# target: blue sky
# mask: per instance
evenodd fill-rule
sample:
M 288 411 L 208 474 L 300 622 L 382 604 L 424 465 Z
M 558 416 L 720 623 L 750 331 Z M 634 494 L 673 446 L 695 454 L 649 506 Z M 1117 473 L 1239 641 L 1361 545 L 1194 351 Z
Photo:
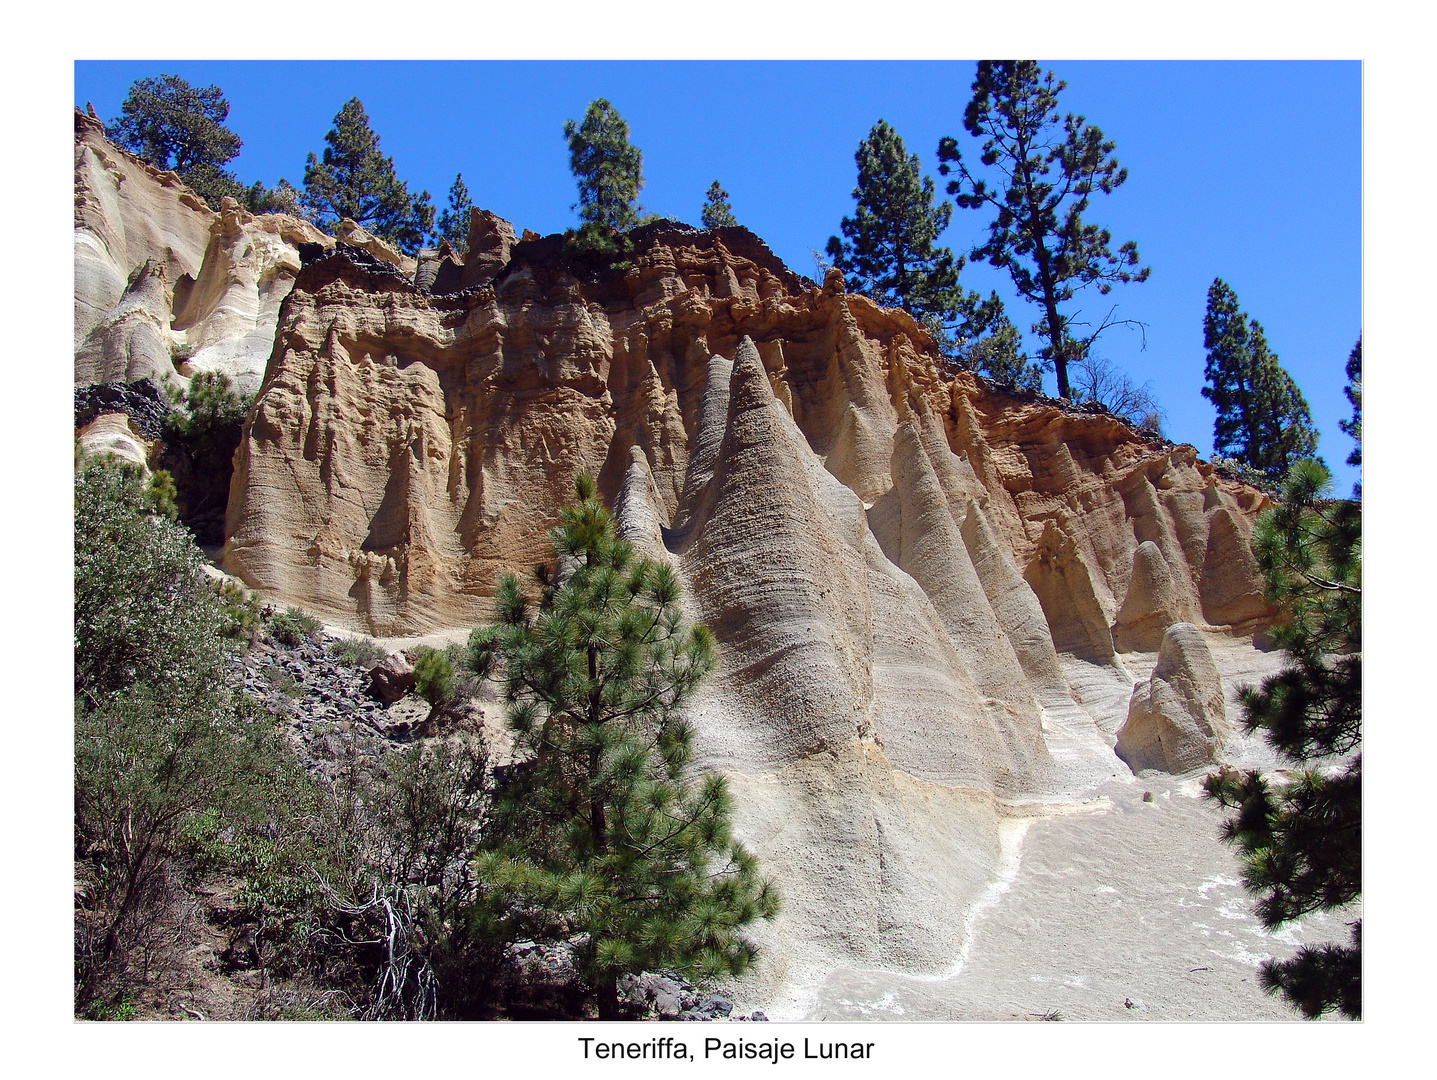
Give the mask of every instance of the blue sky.
M 854 149 L 877 118 L 887 119 L 935 177 L 939 137 L 955 135 L 966 152 L 976 146 L 960 125 L 974 71 L 974 62 L 153 62 L 76 62 L 75 102 L 113 118 L 132 80 L 166 71 L 222 87 L 232 105 L 229 124 L 246 142 L 232 166 L 242 180 L 301 182 L 305 154 L 320 151 L 334 115 L 348 97 L 359 96 L 402 177 L 442 205 L 455 172 L 461 172 L 475 202 L 541 234 L 572 226 L 574 189 L 561 128 L 595 97 L 608 97 L 630 124 L 632 142 L 644 151 L 646 210 L 696 223 L 708 183 L 717 177 L 731 194 L 735 213 L 798 272 L 813 276 L 813 258 L 853 207 Z M 1352 444 L 1337 426 L 1351 412 L 1342 393 L 1345 360 L 1361 329 L 1361 66 L 1355 62 L 1048 62 L 1067 84 L 1061 107 L 1085 115 L 1113 140 L 1130 179 L 1111 196 L 1097 195 L 1087 217 L 1111 230 L 1116 243 L 1135 239 L 1151 280 L 1081 297 L 1085 313 L 1101 316 L 1115 302 L 1118 316 L 1146 322 L 1146 351 L 1136 331 L 1109 329 L 1098 349 L 1141 382 L 1149 380 L 1166 411 L 1168 436 L 1210 453 L 1213 410 L 1200 395 L 1204 355 L 1201 325 L 1207 287 L 1219 275 L 1231 285 L 1307 396 L 1340 492 L 1358 477 L 1344 462 Z M 996 271 L 976 265 L 964 272 L 965 285 L 1005 296 L 1013 319 L 1025 330 L 1034 317 Z M 958 210 L 942 241 L 961 253 L 983 237 L 985 213 Z

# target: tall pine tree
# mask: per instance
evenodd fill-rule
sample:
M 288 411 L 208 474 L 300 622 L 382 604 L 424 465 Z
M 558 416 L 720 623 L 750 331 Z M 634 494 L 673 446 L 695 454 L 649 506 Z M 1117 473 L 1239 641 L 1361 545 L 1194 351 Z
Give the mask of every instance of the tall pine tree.
M 433 224 L 434 212 L 427 190 L 411 197 L 405 182 L 398 180 L 393 159 L 380 153 L 380 142 L 358 97 L 349 99 L 334 118 L 334 126 L 325 136 L 326 145 L 322 160 L 309 153 L 305 171 L 303 201 L 322 227 L 331 228 L 346 217 L 375 235 L 393 243 L 408 255 L 416 253 Z
M 638 224 L 641 210 L 636 201 L 643 186 L 641 151 L 629 143 L 629 126 L 608 100 L 600 98 L 589 103 L 582 123 L 566 120 L 563 131 L 569 147 L 571 171 L 578 182 L 579 200 L 574 206 L 585 226 L 622 232 Z
M 951 221 L 952 205 L 945 201 L 935 205 L 935 183 L 923 175 L 918 155 L 909 155 L 899 134 L 880 118 L 856 150 L 858 182 L 852 194 L 857 203 L 855 217 L 841 219 L 842 238 L 831 236 L 826 249 L 833 265 L 844 274 L 846 286 L 885 305 L 902 308 L 928 327 L 946 356 L 993 375 L 1008 384 L 1041 385 L 1041 373 L 1018 352 L 1018 336 L 1007 319 L 996 293 L 984 300 L 958 283 L 963 260 L 935 242 Z
M 1270 745 L 1303 770 L 1290 783 L 1225 768 L 1205 780 L 1206 795 L 1238 813 L 1224 824 L 1223 839 L 1240 849 L 1247 889 L 1258 896 L 1257 912 L 1264 925 L 1274 929 L 1311 912 L 1341 910 L 1361 900 L 1361 750 L 1361 505 L 1355 501 L 1330 498 L 1331 476 L 1318 460 L 1298 461 L 1287 476 L 1278 504 L 1259 519 L 1252 548 L 1266 580 L 1266 595 L 1283 613 L 1271 632 L 1275 644 L 1289 655 L 1289 667 L 1242 692 L 1243 724 L 1251 735 L 1262 731 Z M 1261 985 L 1313 1019 L 1334 1009 L 1353 1019 L 1361 1015 L 1361 918 L 1350 924 L 1350 944 L 1305 945 L 1288 961 L 1267 960 L 1260 967 Z
M 468 230 L 473 204 L 466 186 L 463 182 L 462 175 L 457 173 L 448 195 L 448 206 L 439 214 L 435 228 L 435 240 L 446 240 L 454 251 L 462 255 L 467 251 Z
M 702 210 L 702 220 L 704 228 L 711 229 L 737 226 L 737 221 L 733 214 L 728 192 L 722 188 L 718 180 L 714 180 L 706 192 L 705 204 Z
M 1151 270 L 1140 266 L 1135 242 L 1126 242 L 1113 254 L 1110 232 L 1082 219 L 1094 191 L 1112 193 L 1128 176 L 1113 155 L 1115 144 L 1081 116 L 1058 114 L 1058 97 L 1066 85 L 1031 61 L 981 61 L 964 118 L 965 130 L 982 141 L 980 163 L 998 173 L 999 182 L 992 187 L 965 163 L 955 138 L 943 137 L 938 148 L 941 175 L 957 173 L 946 189 L 962 208 L 988 208 L 994 213 L 987 240 L 973 249 L 972 255 L 1008 272 L 1019 294 L 1043 311 L 1033 330 L 1048 340 L 1040 354 L 1055 365 L 1059 396 L 1071 398 L 1067 365 L 1086 356 L 1097 336 L 1114 323 L 1108 315 L 1087 335 L 1075 334 L 1076 315 L 1059 309 L 1090 284 L 1105 296 L 1116 283 L 1145 281 Z
M 1237 460 L 1279 482 L 1294 463 L 1315 453 L 1318 438 L 1307 404 L 1294 380 L 1281 366 L 1277 357 L 1269 348 L 1261 325 L 1240 310 L 1235 292 L 1222 279 L 1215 279 L 1209 290 L 1204 325 L 1204 342 L 1207 353 L 1203 393 L 1213 404 L 1217 413 L 1214 425 L 1214 454 Z
M 851 288 L 885 305 L 899 307 L 918 317 L 930 314 L 949 315 L 957 309 L 963 296 L 958 284 L 959 263 L 949 249 L 934 245 L 939 235 L 949 226 L 953 207 L 948 201 L 936 205 L 934 180 L 923 176 L 918 155 L 909 155 L 897 131 L 880 118 L 855 152 L 859 183 L 852 193 L 857 203 L 855 216 L 841 221 L 842 238 L 830 237 L 826 251 Z
M 691 775 L 691 730 L 683 712 L 694 691 L 713 665 L 713 638 L 707 628 L 682 623 L 678 579 L 669 567 L 636 557 L 629 543 L 616 539 L 613 519 L 599 500 L 593 480 L 582 473 L 576 480 L 576 503 L 562 510 L 560 525 L 551 532 L 555 562 L 537 573 L 544 597 L 536 611 L 512 574 L 501 579 L 496 604 L 498 622 L 471 635 L 472 666 L 483 674 L 495 669 L 503 681 L 511 728 L 533 763 L 515 770 L 494 806 L 494 846 L 477 866 L 490 891 L 482 916 L 496 932 L 555 939 L 584 933 L 578 962 L 601 1019 L 619 1019 L 618 979 L 623 973 L 675 969 L 709 977 L 740 974 L 757 954 L 741 932 L 748 923 L 777 913 L 777 895 L 758 874 L 754 857 L 731 837 L 730 800 L 724 780 L 715 774 Z

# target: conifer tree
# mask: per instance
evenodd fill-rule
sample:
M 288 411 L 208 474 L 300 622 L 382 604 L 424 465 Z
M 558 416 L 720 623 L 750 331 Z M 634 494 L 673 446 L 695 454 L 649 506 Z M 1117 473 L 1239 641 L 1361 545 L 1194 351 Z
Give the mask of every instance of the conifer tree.
M 436 224 L 435 236 L 436 240 L 447 240 L 450 246 L 456 253 L 463 254 L 467 251 L 468 229 L 473 204 L 466 186 L 462 180 L 462 174 L 456 173 L 456 178 L 449 191 L 447 208 L 439 214 Z
M 1274 748 L 1304 770 L 1287 784 L 1226 768 L 1205 780 L 1206 795 L 1238 813 L 1225 824 L 1222 838 L 1240 849 L 1247 889 L 1258 896 L 1257 912 L 1264 925 L 1273 929 L 1310 912 L 1343 909 L 1361 896 L 1361 506 L 1357 501 L 1330 498 L 1331 476 L 1319 461 L 1298 461 L 1286 478 L 1279 503 L 1260 518 L 1254 536 L 1253 551 L 1266 579 L 1266 595 L 1283 614 L 1272 630 L 1273 641 L 1290 656 L 1289 667 L 1242 692 L 1243 722 L 1249 734 L 1261 731 Z M 1303 947 L 1290 961 L 1265 961 L 1260 970 L 1263 987 L 1313 1018 L 1335 1009 L 1355 1020 L 1361 1013 L 1361 918 L 1350 924 L 1350 943 Z
M 501 579 L 496 602 L 497 623 L 471 634 L 471 664 L 482 674 L 496 668 L 504 685 L 510 724 L 533 763 L 517 770 L 496 799 L 492 849 L 476 864 L 489 898 L 480 915 L 496 931 L 555 939 L 583 933 L 579 964 L 602 1020 L 619 1018 L 618 976 L 671 968 L 711 976 L 742 973 L 756 954 L 740 930 L 756 918 L 776 915 L 777 894 L 758 874 L 754 858 L 731 835 L 729 794 L 721 776 L 691 774 L 691 732 L 683 708 L 713 664 L 713 637 L 705 627 L 682 624 L 678 581 L 671 568 L 635 556 L 629 543 L 616 539 L 613 518 L 600 502 L 592 478 L 576 478 L 576 503 L 565 508 L 551 536 L 556 563 L 537 572 L 544 598 L 536 611 L 512 574 Z
M 1295 463 L 1315 454 L 1318 438 L 1307 403 L 1296 383 L 1280 365 L 1277 355 L 1268 348 L 1261 324 L 1253 319 L 1250 324 L 1253 400 L 1259 442 L 1248 450 L 1254 466 L 1274 479 L 1282 479 Z
M 398 180 L 393 159 L 380 153 L 380 142 L 358 97 L 349 99 L 334 118 L 334 126 L 326 135 L 322 161 L 309 153 L 304 176 L 304 201 L 322 227 L 330 228 L 347 217 L 376 236 L 392 242 L 407 254 L 414 254 L 433 225 L 434 213 L 427 190 L 411 197 L 405 182 Z
M 1360 467 L 1362 463 L 1362 375 L 1361 371 L 1362 345 L 1360 336 L 1350 354 L 1346 364 L 1346 375 L 1349 383 L 1343 390 L 1352 407 L 1352 419 L 1339 422 L 1339 427 L 1357 443 L 1346 459 L 1347 464 Z M 1361 486 L 1360 482 L 1354 486 L 1354 497 L 1361 498 Z
M 956 310 L 964 294 L 957 284 L 960 265 L 949 249 L 934 245 L 951 220 L 951 203 L 934 204 L 935 186 L 932 178 L 923 176 L 918 155 L 909 155 L 897 131 L 880 118 L 857 148 L 858 183 L 852 194 L 857 203 L 855 217 L 841 220 L 842 238 L 830 237 L 826 251 L 851 288 L 885 305 L 899 307 L 918 317 L 928 314 L 948 315 Z
M 722 188 L 718 180 L 714 180 L 706 192 L 706 200 L 702 212 L 702 220 L 704 228 L 711 229 L 736 226 L 738 223 L 733 214 L 728 192 Z
M 1204 325 L 1204 342 L 1207 353 L 1203 393 L 1218 411 L 1214 426 L 1214 454 L 1233 458 L 1275 480 L 1281 480 L 1293 463 L 1316 452 L 1317 436 L 1308 406 L 1298 387 L 1268 347 L 1261 325 L 1240 310 L 1235 292 L 1222 279 L 1215 279 L 1209 290 Z
M 567 119 L 563 128 L 570 152 L 570 168 L 578 183 L 579 200 L 574 206 L 585 226 L 622 232 L 638 224 L 641 212 L 636 199 L 643 186 L 641 151 L 628 142 L 629 130 L 627 123 L 606 99 L 600 98 L 589 103 L 582 124 Z
M 237 156 L 243 144 L 239 136 L 225 126 L 230 106 L 221 89 L 215 85 L 197 88 L 175 74 L 139 79 L 132 84 L 121 107 L 121 114 L 106 126 L 106 137 L 158 168 L 173 171 L 216 210 L 222 197 L 227 195 L 243 201 L 245 189 L 224 166 Z
M 1109 194 L 1127 179 L 1113 153 L 1116 145 L 1080 116 L 1058 114 L 1058 97 L 1066 85 L 1031 61 L 983 61 L 978 64 L 972 98 L 964 113 L 965 130 L 982 141 L 981 164 L 997 170 L 1001 180 L 992 188 L 965 164 L 955 138 L 943 137 L 938 148 L 941 175 L 957 174 L 946 188 L 959 207 L 992 209 L 988 239 L 971 253 L 1008 272 L 1019 294 L 1042 309 L 1042 316 L 1032 329 L 1048 340 L 1040 355 L 1054 363 L 1060 397 L 1071 398 L 1067 364 L 1083 358 L 1100 333 L 1115 323 L 1108 314 L 1086 337 L 1075 335 L 1076 313 L 1065 315 L 1059 308 L 1090 284 L 1105 296 L 1116 283 L 1145 281 L 1151 270 L 1140 266 L 1135 242 L 1126 242 L 1113 254 L 1110 232 L 1082 219 L 1095 190 Z
M 833 265 L 844 274 L 847 287 L 888 306 L 902 307 L 930 330 L 945 356 L 991 375 L 1006 385 L 1041 388 L 1041 371 L 1021 355 L 1019 335 L 1009 322 L 996 292 L 986 300 L 958 283 L 963 260 L 935 242 L 951 220 L 952 205 L 945 201 L 935 206 L 935 181 L 923 176 L 919 156 L 909 155 L 898 132 L 880 118 L 857 148 L 858 184 L 852 192 L 857 204 L 855 217 L 841 220 L 843 238 L 831 237 L 826 248 Z

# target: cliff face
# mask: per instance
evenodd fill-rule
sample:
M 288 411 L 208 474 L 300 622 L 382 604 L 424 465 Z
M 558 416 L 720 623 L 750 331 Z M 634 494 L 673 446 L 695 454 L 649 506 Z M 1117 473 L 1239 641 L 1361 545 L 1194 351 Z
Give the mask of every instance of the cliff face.
M 255 584 L 377 633 L 396 634 L 484 621 L 495 577 L 544 556 L 544 535 L 579 468 L 595 473 L 607 498 L 616 498 L 637 446 L 652 477 L 658 519 L 674 552 L 694 547 L 694 524 L 709 515 L 716 464 L 729 421 L 729 386 L 742 339 L 752 341 L 765 384 L 795 430 L 796 442 L 862 505 L 864 526 L 889 562 L 921 582 L 950 630 L 971 642 L 1019 634 L 1031 673 L 1052 667 L 1041 634 L 1019 629 L 1041 610 L 1056 649 L 1103 661 L 1131 639 L 1153 649 L 1170 621 L 1247 629 L 1266 616 L 1247 542 L 1261 494 L 1218 478 L 1188 447 L 1148 444 L 1111 416 L 1067 412 L 1048 402 L 1020 402 L 967 375 L 943 373 L 926 334 L 904 314 L 844 293 L 836 274 L 821 288 L 793 276 L 746 230 L 701 232 L 667 224 L 644 229 L 631 267 L 606 273 L 564 259 L 556 238 L 516 243 L 477 214 L 472 263 L 498 263 L 496 280 L 444 295 L 422 291 L 391 265 L 335 251 L 313 259 L 299 274 L 281 314 L 263 390 L 241 451 L 231 500 L 226 565 Z M 1015 659 L 1012 640 L 992 662 L 1001 667 Z M 1125 606 L 1136 564 L 1144 586 Z M 977 590 L 985 600 L 974 615 L 964 598 Z M 956 569 L 947 560 L 960 547 L 966 556 Z
M 223 371 L 244 391 L 256 390 L 272 345 L 279 307 L 300 268 L 299 243 L 333 246 L 334 240 L 307 223 L 284 215 L 251 216 L 230 199 L 217 214 L 174 173 L 161 171 L 107 142 L 100 122 L 75 110 L 75 277 L 74 322 L 75 376 L 77 384 L 150 379 L 182 383 L 199 371 Z
M 1006 800 L 1045 790 L 1053 772 L 1045 731 L 1052 717 L 1080 713 L 1066 675 L 1075 657 L 1122 675 L 1120 651 L 1156 649 L 1170 623 L 1244 633 L 1268 619 L 1248 541 L 1261 493 L 1217 477 L 1190 447 L 1145 442 L 1117 419 L 1014 398 L 940 366 L 928 335 L 905 314 L 846 293 L 836 272 L 820 286 L 792 274 L 746 229 L 703 231 L 663 222 L 638 230 L 629 264 L 610 268 L 564 252 L 561 237 L 516 240 L 509 223 L 476 210 L 463 263 L 445 249 L 409 263 L 352 230 L 340 244 L 289 218 L 206 211 L 169 180 L 115 150 L 77 118 L 77 382 L 131 377 L 165 365 L 166 333 L 195 348 L 188 365 L 268 362 L 235 460 L 222 565 L 268 595 L 380 636 L 487 623 L 497 576 L 538 563 L 577 470 L 594 473 L 627 538 L 680 572 L 691 614 L 715 629 L 721 667 L 694 709 L 702 762 L 732 777 L 740 828 L 785 892 L 785 915 L 763 934 L 766 979 L 776 985 L 838 961 L 936 971 L 963 952 L 966 911 L 999 871 Z

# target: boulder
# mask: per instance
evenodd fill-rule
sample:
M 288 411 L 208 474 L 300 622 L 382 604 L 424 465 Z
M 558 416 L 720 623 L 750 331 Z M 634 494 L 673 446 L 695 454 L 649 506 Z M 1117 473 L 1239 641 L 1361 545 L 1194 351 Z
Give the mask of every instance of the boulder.
M 1200 630 L 1192 623 L 1174 623 L 1163 635 L 1158 664 L 1148 682 L 1135 685 L 1127 719 L 1117 733 L 1117 753 L 1136 773 L 1148 768 L 1176 774 L 1208 766 L 1218 759 L 1229 733 L 1221 681 L 1211 652 Z
M 403 654 L 394 654 L 387 657 L 369 670 L 369 682 L 368 691 L 371 696 L 387 705 L 395 703 L 414 689 L 416 680 L 413 668 Z

